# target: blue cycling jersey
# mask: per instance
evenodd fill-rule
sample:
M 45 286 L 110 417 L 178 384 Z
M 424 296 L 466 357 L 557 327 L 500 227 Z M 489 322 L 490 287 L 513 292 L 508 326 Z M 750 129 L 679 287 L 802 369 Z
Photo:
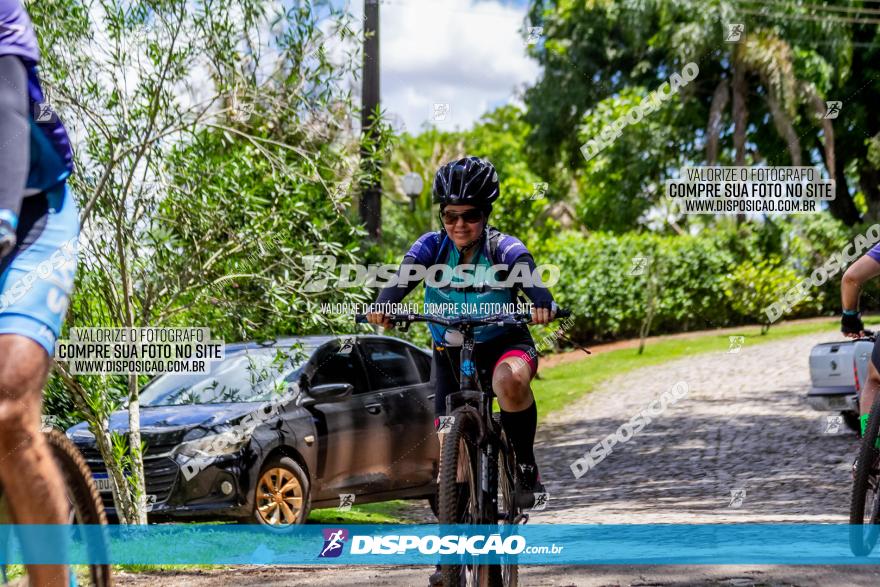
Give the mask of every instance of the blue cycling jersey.
M 448 315 L 463 313 L 474 315 L 481 313 L 484 308 L 488 313 L 504 312 L 508 310 L 491 310 L 517 301 L 517 291 L 521 289 L 537 307 L 551 307 L 554 298 L 543 285 L 497 287 L 500 283 L 493 284 L 491 279 L 477 279 L 475 268 L 474 283 L 466 288 L 451 285 L 457 282 L 462 285 L 460 279 L 456 278 L 447 286 L 436 287 L 426 283 L 425 302 L 433 308 L 427 312 Z M 515 237 L 501 233 L 491 226 L 486 228 L 478 253 L 471 264 L 485 269 L 493 265 L 500 265 L 509 269 L 522 262 L 531 271 L 535 270 L 533 258 L 523 243 Z M 439 263 L 455 268 L 460 260 L 459 252 L 443 231 L 425 233 L 416 240 L 405 255 L 403 265 L 409 264 L 420 265 L 427 268 Z M 381 305 L 398 303 L 419 284 L 415 279 L 407 279 L 397 285 L 382 288 L 376 302 Z M 475 341 L 484 342 L 497 337 L 515 327 L 480 326 L 475 333 Z M 430 330 L 436 343 L 454 346 L 443 328 L 431 326 Z M 488 278 L 488 273 L 482 272 L 483 277 Z M 504 279 L 495 274 L 495 279 Z
M 37 72 L 37 66 L 39 62 L 39 51 L 36 38 L 29 16 L 19 0 L 0 0 L 0 56 L 10 55 L 19 57 L 25 66 L 28 77 L 28 94 L 31 116 L 30 124 L 31 164 L 27 184 L 27 194 L 33 194 L 45 191 L 61 183 L 73 172 L 73 155 L 68 135 L 63 125 L 54 113 L 46 109 L 45 98 Z
M 425 306 L 435 309 L 432 313 L 450 317 L 465 314 L 476 317 L 503 312 L 501 308 L 492 310 L 494 306 L 505 306 L 517 302 L 517 290 L 509 287 L 492 287 L 491 280 L 485 279 L 479 282 L 475 279 L 471 287 L 462 287 L 463 279 L 454 277 L 449 284 L 442 286 L 425 285 Z M 446 256 L 445 263 L 452 269 L 460 264 L 461 254 L 446 237 L 439 247 L 435 261 L 440 262 L 444 251 Z M 478 326 L 474 332 L 475 342 L 485 342 L 509 331 L 510 327 L 497 325 Z M 448 336 L 445 328 L 432 323 L 428 327 L 436 344 L 448 344 L 454 347 L 457 340 L 457 335 Z M 469 263 L 487 269 L 495 264 L 488 256 L 488 246 L 483 246 Z
M 871 258 L 879 263 L 880 263 L 880 242 L 871 248 L 866 254 Z
M 19 0 L 0 0 L 0 64 L 7 73 L 0 87 L 9 100 L 2 102 L 8 126 L 0 126 L 0 133 L 22 133 L 29 127 L 30 161 L 23 148 L 2 160 L 15 180 L 0 176 L 0 200 L 14 209 L 0 209 L 0 214 L 16 231 L 17 244 L 8 255 L 0 260 L 0 334 L 13 334 L 29 338 L 41 346 L 51 356 L 65 316 L 73 286 L 76 266 L 79 228 L 77 206 L 65 181 L 72 172 L 73 158 L 68 135 L 53 111 L 44 109 L 44 96 L 37 73 L 39 54 L 35 35 L 29 18 Z M 14 134 L 1 141 L 15 150 L 17 144 L 12 140 L 19 134 Z M 16 219 L 17 202 L 21 202 L 20 217 Z M 26 90 L 28 111 L 24 111 Z

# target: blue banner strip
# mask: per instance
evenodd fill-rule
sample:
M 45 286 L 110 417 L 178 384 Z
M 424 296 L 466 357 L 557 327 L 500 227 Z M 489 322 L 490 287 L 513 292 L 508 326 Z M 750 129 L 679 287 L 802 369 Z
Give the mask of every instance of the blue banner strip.
M 880 534 L 880 526 L 758 524 L 686 525 L 569 525 L 478 526 L 408 525 L 357 525 L 339 526 L 305 525 L 278 532 L 262 526 L 190 524 L 138 526 L 24 526 L 0 525 L 0 563 L 9 564 L 271 564 L 344 564 L 422 564 L 474 562 L 485 563 L 604 565 L 669 564 L 780 564 L 793 565 L 838 564 L 879 564 L 880 556 L 873 547 Z

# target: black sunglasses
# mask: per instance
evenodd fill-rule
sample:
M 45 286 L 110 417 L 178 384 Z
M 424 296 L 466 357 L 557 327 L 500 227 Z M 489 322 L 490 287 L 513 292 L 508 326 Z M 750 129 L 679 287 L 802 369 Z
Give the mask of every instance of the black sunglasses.
M 460 217 L 466 223 L 473 224 L 481 222 L 483 218 L 483 214 L 481 210 L 477 209 L 471 209 L 460 213 L 459 212 L 447 211 L 442 212 L 441 217 L 444 224 L 451 225 L 455 225 Z

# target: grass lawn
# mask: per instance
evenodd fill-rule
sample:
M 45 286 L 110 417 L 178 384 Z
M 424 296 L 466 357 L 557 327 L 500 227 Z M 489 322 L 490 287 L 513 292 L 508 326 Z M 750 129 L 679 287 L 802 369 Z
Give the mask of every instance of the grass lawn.
M 401 511 L 409 507 L 411 502 L 404 500 L 395 500 L 391 501 L 367 504 L 360 506 L 354 506 L 348 511 L 339 511 L 335 508 L 312 510 L 307 523 L 324 524 L 378 524 L 387 523 L 392 524 L 405 523 L 399 516 Z

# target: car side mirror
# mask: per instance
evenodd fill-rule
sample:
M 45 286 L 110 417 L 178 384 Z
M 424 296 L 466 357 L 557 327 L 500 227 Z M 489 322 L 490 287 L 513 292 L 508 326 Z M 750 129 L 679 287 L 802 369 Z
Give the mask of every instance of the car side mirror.
M 311 387 L 301 403 L 302 406 L 307 407 L 318 404 L 339 402 L 348 399 L 352 394 L 354 389 L 352 385 L 348 383 L 330 383 L 328 384 L 317 385 Z

